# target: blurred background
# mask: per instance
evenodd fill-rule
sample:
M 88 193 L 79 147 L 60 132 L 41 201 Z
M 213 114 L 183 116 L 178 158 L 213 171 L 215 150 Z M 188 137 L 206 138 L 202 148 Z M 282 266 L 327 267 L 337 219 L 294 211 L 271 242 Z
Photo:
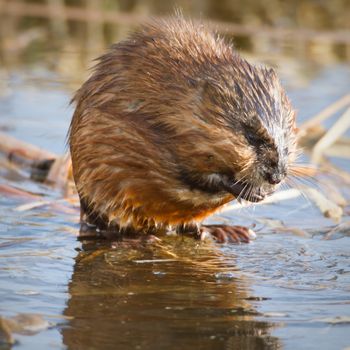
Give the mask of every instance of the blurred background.
M 125 37 L 126 33 L 150 16 L 168 16 L 173 14 L 175 9 L 181 9 L 185 15 L 198 19 L 210 19 L 214 28 L 230 37 L 234 37 L 237 48 L 265 54 L 288 56 L 308 59 L 324 64 L 340 60 L 350 60 L 350 47 L 349 26 L 350 2 L 346 0 L 294 0 L 290 1 L 278 0 L 261 1 L 255 0 L 199 0 L 187 1 L 183 0 L 171 1 L 149 0 L 0 0 L 1 28 L 1 57 L 4 62 L 15 64 L 25 58 L 33 60 L 51 50 L 62 53 L 55 59 L 51 58 L 51 65 L 67 65 L 67 54 L 80 53 L 69 64 L 76 64 L 88 54 L 94 55 L 106 46 Z

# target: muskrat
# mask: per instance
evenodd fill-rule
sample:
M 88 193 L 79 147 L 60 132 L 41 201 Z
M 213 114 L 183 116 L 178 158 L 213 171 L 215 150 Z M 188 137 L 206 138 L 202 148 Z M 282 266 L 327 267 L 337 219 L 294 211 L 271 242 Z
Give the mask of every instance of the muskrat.
M 144 25 L 127 39 L 112 46 L 108 52 L 100 57 L 91 76 L 77 92 L 73 100 L 77 104 L 70 127 L 69 140 L 74 177 L 81 204 L 82 220 L 97 226 L 101 231 L 110 228 L 121 231 L 127 229 L 137 232 L 153 232 L 159 230 L 193 231 L 198 234 L 209 232 L 220 241 L 248 241 L 248 228 L 221 225 L 203 226 L 201 221 L 235 198 L 257 203 L 273 192 L 286 176 L 295 157 L 296 138 L 295 113 L 274 70 L 252 65 L 238 55 L 233 46 L 205 27 L 180 17 L 166 20 L 156 20 Z

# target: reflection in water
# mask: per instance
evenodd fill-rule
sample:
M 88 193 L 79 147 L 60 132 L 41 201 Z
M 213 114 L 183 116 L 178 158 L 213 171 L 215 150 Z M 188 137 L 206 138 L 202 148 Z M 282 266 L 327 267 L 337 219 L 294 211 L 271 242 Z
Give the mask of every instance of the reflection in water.
M 64 314 L 73 318 L 69 325 L 62 330 L 64 344 L 70 349 L 102 348 L 169 349 L 181 347 L 190 349 L 275 349 L 281 347 L 278 339 L 269 335 L 273 323 L 256 320 L 258 313 L 249 302 L 249 286 L 235 266 L 233 261 L 226 258 L 211 245 L 200 244 L 192 239 L 172 237 L 169 242 L 146 244 L 130 240 L 111 244 L 91 242 L 84 242 L 83 249 L 76 258 L 73 275 L 69 287 L 70 298 L 67 304 Z

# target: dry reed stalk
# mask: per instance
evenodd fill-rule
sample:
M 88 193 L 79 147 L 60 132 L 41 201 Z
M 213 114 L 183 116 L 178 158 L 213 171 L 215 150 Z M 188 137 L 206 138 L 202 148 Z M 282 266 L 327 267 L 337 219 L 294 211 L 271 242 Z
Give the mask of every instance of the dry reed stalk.
M 57 158 L 57 155 L 53 153 L 33 145 L 17 139 L 5 133 L 0 132 L 0 152 L 5 154 L 6 157 L 11 160 L 15 160 L 20 163 L 22 162 L 27 163 L 31 161 L 43 160 L 48 159 L 53 159 Z
M 48 5 L 29 3 L 22 3 L 20 4 L 9 1 L 6 6 L 1 9 L 3 15 L 50 18 L 73 20 L 87 22 L 93 21 L 94 22 L 118 24 L 130 25 L 131 24 L 138 24 L 148 20 L 149 16 L 140 14 L 136 14 L 116 11 L 92 10 L 76 6 L 65 6 L 65 12 L 53 13 Z M 222 33 L 240 35 L 245 35 L 249 36 L 254 35 L 264 36 L 270 38 L 298 38 L 299 41 L 311 41 L 350 44 L 350 34 L 349 30 L 341 30 L 323 31 L 308 29 L 276 28 L 264 26 L 245 25 L 218 21 L 208 21 L 208 26 Z
M 339 118 L 326 133 L 321 139 L 317 142 L 312 151 L 311 159 L 313 163 L 319 163 L 321 160 L 323 155 L 327 148 L 334 144 L 350 127 L 350 108 L 348 108 Z
M 330 117 L 343 108 L 344 108 L 349 105 L 350 105 L 350 94 L 347 94 L 342 97 L 330 105 L 325 108 L 317 114 L 314 116 L 310 118 L 299 126 L 300 130 L 300 133 L 306 132 L 306 130 L 317 125 L 318 125 Z

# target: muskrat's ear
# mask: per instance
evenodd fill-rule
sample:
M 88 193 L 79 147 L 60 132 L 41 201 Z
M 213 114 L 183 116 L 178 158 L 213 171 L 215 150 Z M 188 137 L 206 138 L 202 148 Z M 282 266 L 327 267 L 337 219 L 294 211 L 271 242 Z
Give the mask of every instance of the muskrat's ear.
M 202 78 L 192 79 L 192 78 L 188 80 L 190 84 L 193 88 L 195 92 L 194 94 L 195 98 L 196 101 L 200 101 L 202 102 L 208 94 L 211 84 L 210 83 L 207 78 Z
M 190 87 L 195 88 L 198 86 L 198 79 L 197 79 L 190 77 L 186 79 L 188 80 L 187 81 Z
M 203 90 L 209 83 L 209 82 L 207 78 L 203 78 L 199 77 L 195 78 L 189 77 L 191 78 L 187 78 L 188 83 L 190 86 L 190 87 Z
M 208 79 L 202 79 L 200 83 L 199 90 L 201 94 L 202 98 L 202 100 L 209 91 L 211 86 L 211 85 Z

